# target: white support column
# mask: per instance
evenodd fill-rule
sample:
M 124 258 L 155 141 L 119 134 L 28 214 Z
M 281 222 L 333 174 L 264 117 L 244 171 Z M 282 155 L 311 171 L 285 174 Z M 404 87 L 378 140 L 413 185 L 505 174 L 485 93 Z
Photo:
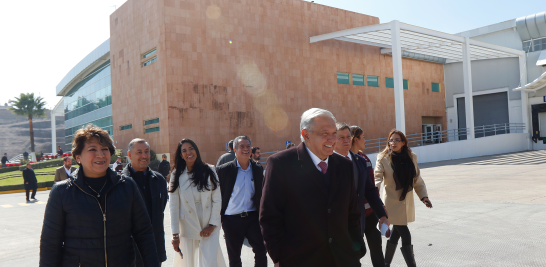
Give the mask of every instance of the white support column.
M 56 123 L 55 119 L 56 107 L 55 107 L 51 110 L 50 115 L 51 113 L 51 129 L 52 147 L 52 153 L 55 154 L 56 154 L 56 133 Z
M 529 121 L 529 116 L 528 97 L 528 93 L 525 91 L 521 91 L 521 95 L 522 115 L 522 122 L 525 124 L 523 133 L 529 133 L 530 126 Z M 520 81 L 520 86 L 523 86 L 527 84 L 526 60 L 526 55 L 520 55 L 519 58 Z
M 395 20 L 390 22 L 391 26 L 391 36 L 392 50 L 393 72 L 395 103 L 396 127 L 398 130 L 406 134 L 405 127 L 405 108 L 404 101 L 403 80 L 402 59 L 402 55 L 400 37 L 400 26 L 399 21 Z
M 466 122 L 467 134 L 467 140 L 473 139 L 475 138 L 474 131 L 474 123 L 473 100 L 472 80 L 471 69 L 470 46 L 470 38 L 465 36 L 465 42 L 463 45 L 463 72 L 465 103 Z

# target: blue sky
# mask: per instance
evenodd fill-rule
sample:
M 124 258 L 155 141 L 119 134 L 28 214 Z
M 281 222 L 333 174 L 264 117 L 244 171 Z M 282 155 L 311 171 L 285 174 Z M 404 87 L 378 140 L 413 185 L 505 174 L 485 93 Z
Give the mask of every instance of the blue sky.
M 397 20 L 406 23 L 448 33 L 456 33 L 524 16 L 546 11 L 546 1 L 542 0 L 509 1 L 505 0 L 400 0 L 323 0 L 315 0 L 316 3 L 352 11 L 369 15 L 379 17 L 381 23 Z
M 53 107 L 60 99 L 56 94 L 56 86 L 72 67 L 99 45 L 109 38 L 109 16 L 115 10 L 113 5 L 120 6 L 127 0 L 57 0 L 53 1 L 35 0 L 24 1 L 3 1 L 1 7 L 10 12 L 4 12 L 0 18 L 3 39 L 0 45 L 3 62 L 0 66 L 1 89 L 0 94 L 0 106 L 24 92 L 32 92 L 45 98 L 48 108 Z M 456 33 L 544 11 L 546 10 L 546 0 L 507 1 L 503 0 L 453 0 L 447 1 L 435 0 L 384 0 L 380 1 L 362 0 L 315 0 L 316 3 L 379 17 L 381 22 L 388 22 L 395 19 L 402 22 L 449 33 Z M 250 1 L 273 1 L 271 0 L 246 0 Z

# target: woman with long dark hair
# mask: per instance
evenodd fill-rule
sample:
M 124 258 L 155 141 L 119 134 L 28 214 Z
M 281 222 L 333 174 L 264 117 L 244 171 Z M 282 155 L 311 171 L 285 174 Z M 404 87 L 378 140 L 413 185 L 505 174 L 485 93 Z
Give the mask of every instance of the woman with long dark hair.
M 383 182 L 383 188 L 382 199 L 387 209 L 389 216 L 389 221 L 393 226 L 393 230 L 390 238 L 387 242 L 385 254 L 385 266 L 389 266 L 392 261 L 399 239 L 402 238 L 402 242 L 401 251 L 408 267 L 416 266 L 408 223 L 415 221 L 415 211 L 413 195 L 413 189 L 426 206 L 432 209 L 432 205 L 428 197 L 425 183 L 421 177 L 417 162 L 417 155 L 408 147 L 408 143 L 404 134 L 400 131 L 393 129 L 389 134 L 387 144 L 385 148 L 377 157 L 377 161 L 374 173 L 376 186 L 380 187 Z
M 197 145 L 191 139 L 182 139 L 178 145 L 175 156 L 169 187 L 169 191 L 171 219 L 171 225 L 173 237 L 172 244 L 174 249 L 179 255 L 174 256 L 174 267 L 226 267 L 219 243 L 219 235 L 221 223 L 220 211 L 221 207 L 221 195 L 217 176 L 213 166 L 202 161 Z

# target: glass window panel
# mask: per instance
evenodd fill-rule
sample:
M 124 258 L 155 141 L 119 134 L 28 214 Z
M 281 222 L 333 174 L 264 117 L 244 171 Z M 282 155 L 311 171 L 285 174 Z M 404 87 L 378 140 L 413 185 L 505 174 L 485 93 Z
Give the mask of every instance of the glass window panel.
M 145 120 L 144 123 L 145 127 L 147 125 L 158 123 L 159 123 L 159 118 L 154 118 L 156 119 Z
M 368 75 L 367 78 L 367 85 L 373 87 L 379 87 L 379 77 L 377 76 L 372 76 Z
M 532 52 L 530 51 L 529 51 L 530 43 L 530 41 L 525 41 L 527 42 L 523 42 L 523 49 L 525 52 Z
M 432 87 L 432 92 L 439 92 L 441 91 L 440 84 L 438 83 L 432 83 L 431 89 Z
M 125 125 L 120 127 L 121 132 L 123 130 L 133 129 L 132 128 L 132 124 L 128 124 L 130 125 Z
M 407 79 L 404 79 L 403 82 L 403 89 L 408 90 L 409 88 L 409 83 Z
M 540 51 L 541 49 L 541 40 L 533 40 L 533 50 L 536 51 Z
M 154 128 L 149 128 L 145 129 L 145 133 L 148 133 L 157 132 L 161 129 L 158 127 L 152 127 Z
M 154 47 L 154 49 L 142 55 L 142 59 L 144 59 L 156 53 L 156 49 Z
M 157 57 L 155 57 L 142 63 L 142 67 L 148 66 L 149 65 L 157 60 Z
M 349 85 L 350 83 L 349 77 L 349 73 L 342 73 L 338 72 L 337 75 L 337 83 L 340 84 L 344 84 Z
M 363 86 L 365 85 L 364 80 L 365 79 L 364 77 L 366 76 L 357 74 L 352 74 L 353 84 L 354 85 Z
M 386 88 L 394 88 L 394 80 L 395 79 L 386 77 L 385 80 L 385 84 Z

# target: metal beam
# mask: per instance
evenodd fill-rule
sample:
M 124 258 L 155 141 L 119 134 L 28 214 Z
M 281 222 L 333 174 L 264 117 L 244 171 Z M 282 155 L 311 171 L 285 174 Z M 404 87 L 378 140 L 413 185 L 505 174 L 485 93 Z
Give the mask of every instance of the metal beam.
M 393 74 L 394 86 L 395 102 L 395 106 L 396 128 L 400 131 L 406 134 L 405 127 L 405 108 L 404 101 L 403 78 L 402 57 L 402 53 L 400 39 L 400 25 L 399 21 L 395 20 L 391 22 L 392 55 L 393 65 Z
M 525 91 L 521 91 L 521 95 L 522 115 L 522 122 L 525 124 L 523 133 L 529 133 L 529 116 L 528 97 L 528 93 Z M 525 86 L 527 83 L 526 59 L 526 55 L 519 55 L 520 82 L 521 86 Z
M 310 43 L 313 43 L 325 40 L 348 36 L 348 35 L 352 35 L 360 33 L 364 33 L 369 32 L 378 31 L 390 29 L 390 23 L 384 23 L 382 24 L 378 24 L 360 27 L 329 33 L 310 37 Z
M 464 42 L 464 37 L 454 35 L 441 32 L 428 29 L 415 26 L 403 23 L 400 23 L 400 29 L 423 34 L 433 36 L 440 38 L 449 40 L 462 43 Z
M 373 46 L 376 46 L 384 48 L 390 48 L 391 46 L 389 45 L 377 43 L 365 41 L 355 39 L 351 38 L 344 37 L 341 37 L 337 38 L 334 39 L 338 40 L 343 41 L 356 43 Z
M 475 139 L 474 128 L 473 98 L 472 79 L 471 70 L 470 47 L 470 37 L 464 37 L 465 41 L 463 47 L 463 80 L 465 100 L 465 104 L 467 136 L 467 140 Z
M 470 39 L 470 44 L 472 45 L 490 49 L 495 50 L 501 51 L 506 53 L 511 54 L 516 56 L 525 55 L 525 52 L 523 51 L 518 50 L 501 46 L 483 42 L 472 39 Z

